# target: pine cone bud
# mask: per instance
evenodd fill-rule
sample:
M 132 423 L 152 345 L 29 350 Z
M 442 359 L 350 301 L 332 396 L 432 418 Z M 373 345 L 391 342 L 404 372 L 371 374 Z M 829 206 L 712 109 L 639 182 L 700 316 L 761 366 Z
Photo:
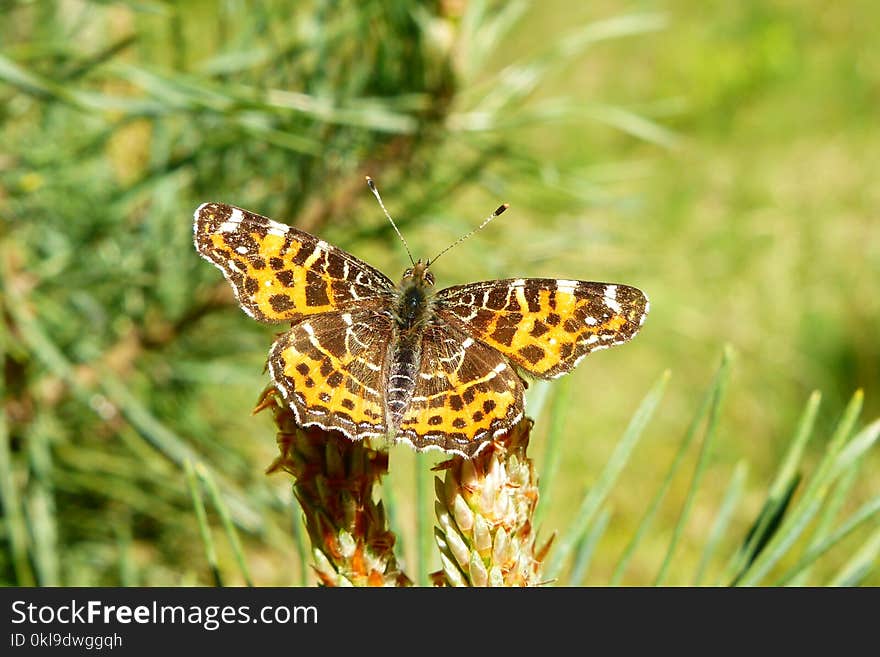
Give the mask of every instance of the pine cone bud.
M 294 414 L 273 387 L 264 392 L 255 412 L 271 408 L 278 429 L 277 438 L 280 454 L 266 472 L 285 471 L 294 477 L 294 492 L 303 511 L 305 523 L 311 543 L 315 570 L 322 584 L 328 586 L 407 586 L 412 583 L 400 569 L 393 551 L 395 536 L 390 530 L 383 505 L 373 501 L 373 488 L 388 471 L 388 451 L 374 449 L 363 442 L 350 440 L 337 431 L 327 431 L 316 427 L 302 428 L 296 425 Z
M 529 586 L 541 583 L 541 564 L 550 544 L 536 551 L 536 537 L 531 521 L 538 498 L 537 478 L 531 460 L 525 455 L 533 422 L 526 417 L 506 434 L 497 438 L 472 459 L 455 457 L 434 468 L 445 470 L 445 479 L 435 478 L 437 528 L 434 536 L 441 552 L 442 572 L 431 575 L 435 583 L 452 586 Z

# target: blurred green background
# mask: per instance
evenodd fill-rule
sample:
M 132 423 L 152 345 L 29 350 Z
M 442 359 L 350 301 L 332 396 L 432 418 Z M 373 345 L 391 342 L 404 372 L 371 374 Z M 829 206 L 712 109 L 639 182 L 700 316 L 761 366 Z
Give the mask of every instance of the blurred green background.
M 3 360 L 0 489 L 3 501 L 0 582 L 7 584 L 206 584 L 212 581 L 182 466 L 194 459 L 213 473 L 240 533 L 253 582 L 286 586 L 314 580 L 298 565 L 298 516 L 286 477 L 262 474 L 277 452 L 270 417 L 249 414 L 268 378 L 262 370 L 275 327 L 259 325 L 240 312 L 225 281 L 191 246 L 191 211 L 207 199 L 232 203 L 309 230 L 365 259 L 396 279 L 408 261 L 363 181 L 372 174 L 416 255 L 430 256 L 475 225 L 503 200 L 513 205 L 503 218 L 447 255 L 433 270 L 439 287 L 496 277 L 547 276 L 628 283 L 646 290 L 653 304 L 643 331 L 632 343 L 589 357 L 570 378 L 530 389 L 531 408 L 539 410 L 531 450 L 541 470 L 551 427 L 559 430 L 559 459 L 542 519 L 544 536 L 566 527 L 652 382 L 667 368 L 673 372 L 668 392 L 607 503 L 610 522 L 582 583 L 605 584 L 667 467 L 728 343 L 737 355 L 704 479 L 670 571 L 670 582 L 688 581 L 737 462 L 748 461 L 748 480 L 723 542 L 728 552 L 743 540 L 812 390 L 824 393 L 806 466 L 815 462 L 852 393 L 864 388 L 866 421 L 880 416 L 880 231 L 876 230 L 880 203 L 880 52 L 875 45 L 879 6 L 869 0 L 700 2 L 685 0 L 516 3 L 465 2 L 20 2 L 0 1 L 0 351 Z M 415 455 L 403 446 L 393 449 L 388 481 L 406 570 L 419 568 L 415 516 L 432 514 L 430 496 L 415 495 L 415 482 L 439 457 Z M 647 584 L 662 559 L 688 483 L 687 472 L 678 478 L 622 582 Z M 875 453 L 854 485 L 850 507 L 877 494 Z M 212 510 L 223 581 L 242 582 Z M 845 541 L 822 568 L 832 572 L 852 548 Z

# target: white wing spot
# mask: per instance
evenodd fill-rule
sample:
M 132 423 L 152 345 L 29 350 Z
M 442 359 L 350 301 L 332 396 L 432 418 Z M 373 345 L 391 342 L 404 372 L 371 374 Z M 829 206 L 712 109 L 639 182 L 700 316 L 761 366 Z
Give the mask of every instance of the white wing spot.
M 242 245 L 243 246 L 240 246 L 236 247 L 236 252 L 240 254 L 244 254 L 248 253 L 248 249 L 247 247 Z
M 222 233 L 232 232 L 238 229 L 239 225 L 243 219 L 243 215 L 242 211 L 236 208 L 233 208 L 229 218 L 218 227 L 218 231 Z
M 279 223 L 278 222 L 270 221 L 267 231 L 267 234 L 278 236 L 285 236 L 289 232 L 290 228 L 288 225 Z
M 557 289 L 558 291 L 569 294 L 574 294 L 575 289 L 578 283 L 577 281 L 567 280 L 560 279 L 556 281 Z
M 616 300 L 618 286 L 614 285 L 609 285 L 605 287 L 604 296 L 604 301 L 607 307 L 616 313 L 620 313 L 622 309 L 621 304 Z
M 598 324 L 598 320 L 594 317 L 588 315 L 585 319 L 585 323 L 588 325 L 592 326 Z

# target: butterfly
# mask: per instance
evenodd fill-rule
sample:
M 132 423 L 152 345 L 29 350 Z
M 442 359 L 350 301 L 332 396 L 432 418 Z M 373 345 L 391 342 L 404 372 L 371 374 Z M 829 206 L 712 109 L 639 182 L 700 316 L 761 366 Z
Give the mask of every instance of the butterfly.
M 418 450 L 433 448 L 470 457 L 516 424 L 524 415 L 524 375 L 550 380 L 569 372 L 589 353 L 626 342 L 637 335 L 650 306 L 644 292 L 628 285 L 560 279 L 528 278 L 483 281 L 434 291 L 435 279 L 429 267 L 438 259 L 411 261 L 398 284 L 358 258 L 306 232 L 234 206 L 213 202 L 200 205 L 194 213 L 194 242 L 197 252 L 223 272 L 244 312 L 258 321 L 291 323 L 290 329 L 279 335 L 268 353 L 268 368 L 272 381 L 294 413 L 298 424 L 338 431 L 353 441 L 375 436 L 409 444 Z M 501 205 L 479 228 L 507 208 Z M 382 205 L 371 179 L 370 187 Z

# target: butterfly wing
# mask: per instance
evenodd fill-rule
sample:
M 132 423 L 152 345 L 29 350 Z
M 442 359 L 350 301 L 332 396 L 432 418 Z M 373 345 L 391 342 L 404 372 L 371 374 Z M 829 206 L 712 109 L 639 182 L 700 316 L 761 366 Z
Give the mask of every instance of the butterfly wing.
M 326 429 L 337 429 L 351 439 L 361 439 L 368 436 L 384 436 L 386 432 L 384 404 L 384 365 L 392 332 L 392 317 L 378 304 L 363 303 L 365 307 L 348 313 L 330 313 L 304 319 L 278 338 L 271 348 L 268 361 L 271 377 L 293 410 L 300 425 L 316 425 Z
M 194 243 L 197 250 L 204 258 L 219 268 L 230 283 L 243 310 L 255 319 L 268 322 L 297 321 L 307 316 L 349 308 L 365 300 L 388 297 L 395 286 L 385 275 L 357 258 L 307 233 L 242 209 L 219 203 L 205 203 L 196 210 L 194 217 Z
M 466 333 L 445 323 L 435 322 L 426 327 L 422 343 L 421 365 L 411 400 L 403 415 L 397 435 L 398 440 L 408 442 L 417 449 L 436 448 L 470 457 L 492 438 L 507 430 L 521 418 L 523 413 L 523 382 L 502 355 L 492 348 L 469 337 Z
M 525 371 L 539 378 L 555 378 L 571 371 L 586 354 L 628 341 L 634 337 L 643 323 L 649 308 L 648 300 L 642 291 L 630 286 L 604 283 L 548 279 L 512 279 L 476 283 L 447 288 L 439 292 L 436 298 L 436 313 L 450 324 L 459 326 L 476 339 L 496 349 Z

